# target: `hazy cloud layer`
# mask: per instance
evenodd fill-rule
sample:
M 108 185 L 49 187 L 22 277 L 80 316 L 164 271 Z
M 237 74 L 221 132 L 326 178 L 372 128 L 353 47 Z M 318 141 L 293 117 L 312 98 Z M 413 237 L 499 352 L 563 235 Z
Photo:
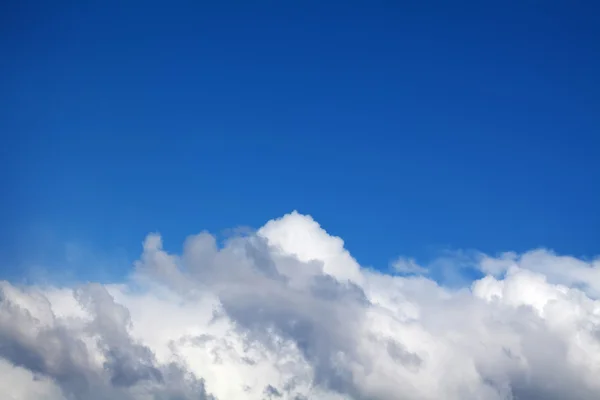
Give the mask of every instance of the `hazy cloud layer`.
M 398 258 L 392 267 L 402 275 L 387 275 L 360 267 L 338 238 L 330 236 L 310 217 L 293 213 L 269 222 L 255 234 L 231 237 L 222 247 L 206 232 L 188 238 L 180 255 L 164 252 L 160 235 L 149 234 L 130 279 L 119 285 L 88 284 L 73 288 L 17 287 L 7 282 L 0 283 L 0 391 L 15 399 L 134 399 L 289 399 L 600 399 L 600 294 L 600 262 L 559 256 L 541 248 L 524 254 L 505 253 L 497 257 L 481 254 L 444 259 L 446 267 L 454 262 L 457 270 L 466 263 L 477 268 L 486 276 L 463 288 L 445 288 L 428 278 L 427 269 L 410 259 Z

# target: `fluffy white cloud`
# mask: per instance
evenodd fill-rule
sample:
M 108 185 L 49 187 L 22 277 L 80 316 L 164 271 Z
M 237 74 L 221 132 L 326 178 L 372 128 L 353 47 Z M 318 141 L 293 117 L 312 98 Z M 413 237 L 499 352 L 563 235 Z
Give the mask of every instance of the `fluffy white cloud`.
M 559 256 L 542 249 L 520 255 L 509 253 L 496 257 L 476 255 L 468 262 L 477 265 L 487 276 L 461 289 L 443 287 L 424 276 L 425 269 L 412 261 L 400 258 L 396 268 L 413 276 L 392 276 L 361 268 L 344 247 L 342 239 L 328 235 L 311 217 L 292 213 L 266 224 L 254 234 L 230 238 L 222 247 L 206 232 L 187 238 L 182 255 L 167 254 L 159 234 L 148 235 L 131 278 L 119 285 L 86 284 L 76 288 L 0 285 L 0 391 L 15 399 L 212 399 L 398 399 L 598 399 L 600 394 L 600 301 L 595 300 L 600 288 L 600 262 Z

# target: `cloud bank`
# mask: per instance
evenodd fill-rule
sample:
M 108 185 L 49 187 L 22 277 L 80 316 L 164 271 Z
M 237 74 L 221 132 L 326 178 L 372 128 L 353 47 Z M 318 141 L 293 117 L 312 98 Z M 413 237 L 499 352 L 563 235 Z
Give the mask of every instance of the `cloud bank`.
M 427 269 L 409 259 L 399 258 L 392 267 L 402 275 L 389 275 L 361 267 L 345 248 L 342 239 L 329 235 L 310 217 L 295 212 L 269 222 L 255 233 L 232 237 L 220 247 L 214 237 L 205 231 L 186 240 L 181 254 L 169 254 L 163 249 L 160 235 L 148 235 L 130 278 L 120 284 L 83 284 L 77 287 L 17 286 L 7 282 L 0 283 L 0 392 L 8 399 L 222 400 L 235 399 L 408 399 L 600 399 L 600 269 L 600 262 L 561 256 L 540 248 L 523 254 L 506 253 L 496 257 L 473 253 L 468 260 L 486 276 L 463 288 L 445 287 L 428 278 Z

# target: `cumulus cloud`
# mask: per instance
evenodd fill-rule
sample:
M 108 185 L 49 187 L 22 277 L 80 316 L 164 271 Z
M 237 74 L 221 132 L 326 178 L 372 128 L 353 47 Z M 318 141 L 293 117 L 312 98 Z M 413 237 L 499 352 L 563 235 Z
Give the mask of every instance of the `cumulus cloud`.
M 165 252 L 160 234 L 149 234 L 129 279 L 118 285 L 86 284 L 75 288 L 39 286 L 18 287 L 4 281 L 0 286 L 0 390 L 16 399 L 44 398 L 54 400 L 77 399 L 356 399 L 597 399 L 600 395 L 600 323 L 600 263 L 596 260 L 581 260 L 538 249 L 524 254 L 507 253 L 496 257 L 480 254 L 455 259 L 457 271 L 465 261 L 479 269 L 485 277 L 462 287 L 444 287 L 425 275 L 426 270 L 409 259 L 401 258 L 393 265 L 400 274 L 389 275 L 361 267 L 345 248 L 342 239 L 330 235 L 312 218 L 295 212 L 269 222 L 256 232 L 230 236 L 222 245 L 206 231 L 187 238 L 181 255 Z

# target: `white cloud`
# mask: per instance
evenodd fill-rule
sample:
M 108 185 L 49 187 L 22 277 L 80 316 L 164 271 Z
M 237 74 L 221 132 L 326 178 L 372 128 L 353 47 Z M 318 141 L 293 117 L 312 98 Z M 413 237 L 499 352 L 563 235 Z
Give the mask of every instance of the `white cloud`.
M 130 279 L 118 285 L 89 284 L 74 288 L 18 287 L 5 282 L 0 285 L 0 390 L 19 399 L 204 399 L 213 395 L 219 399 L 511 399 L 597 399 L 600 394 L 600 304 L 596 299 L 599 288 L 599 261 L 587 261 L 538 250 L 519 255 L 510 253 L 495 257 L 480 254 L 469 260 L 487 275 L 467 287 L 449 289 L 421 275 L 424 269 L 409 259 L 399 259 L 395 266 L 413 276 L 392 276 L 361 268 L 348 252 L 340 238 L 329 236 L 312 218 L 294 213 L 269 222 L 255 234 L 230 238 L 221 249 L 206 231 L 187 239 L 182 255 L 167 254 L 157 233 L 149 235 Z
M 427 273 L 428 271 L 427 269 L 417 264 L 417 262 L 411 258 L 399 257 L 393 261 L 391 265 L 394 271 L 398 273 L 405 274 L 413 274 L 422 275 Z

